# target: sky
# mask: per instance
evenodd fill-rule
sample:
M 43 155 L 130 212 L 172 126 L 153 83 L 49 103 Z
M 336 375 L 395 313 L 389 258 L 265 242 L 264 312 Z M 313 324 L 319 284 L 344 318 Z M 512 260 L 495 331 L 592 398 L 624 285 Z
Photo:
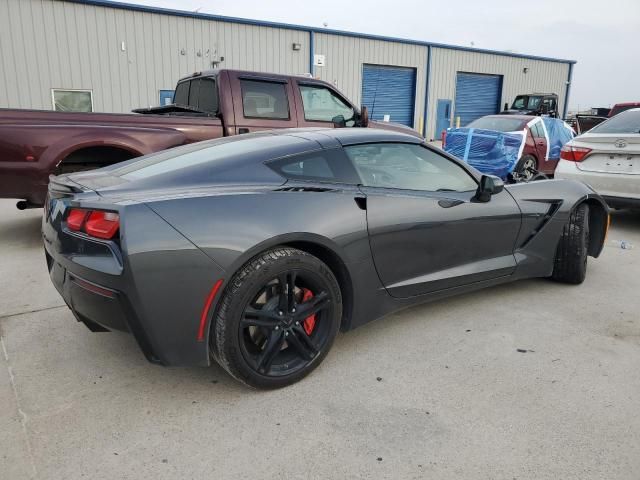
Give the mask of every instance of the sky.
M 512 0 L 458 0 L 454 2 L 427 0 L 326 0 L 319 1 L 276 0 L 127 0 L 132 3 L 221 15 L 321 27 L 326 23 L 332 29 L 398 37 L 496 50 L 505 50 L 519 53 L 576 60 L 570 94 L 569 110 L 608 107 L 619 102 L 640 100 L 640 0 L 540 0 L 528 2 Z

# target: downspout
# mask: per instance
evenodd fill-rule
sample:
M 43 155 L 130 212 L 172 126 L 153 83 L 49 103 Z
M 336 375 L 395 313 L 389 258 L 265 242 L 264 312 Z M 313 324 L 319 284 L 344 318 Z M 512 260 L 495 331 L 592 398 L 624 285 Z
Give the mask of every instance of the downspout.
M 314 56 L 314 47 L 315 49 L 314 41 L 315 43 L 314 35 L 314 31 L 310 29 L 309 34 L 309 42 L 310 40 L 309 49 L 309 71 L 312 77 L 315 77 Z
M 427 45 L 427 66 L 426 71 L 425 92 L 424 115 L 424 129 L 422 133 L 426 140 L 428 140 L 427 136 L 428 128 L 428 118 L 429 104 L 430 82 L 431 60 L 431 45 Z
M 565 100 L 563 110 L 563 119 L 566 119 L 568 107 L 569 100 L 570 90 L 572 79 L 573 67 L 573 63 L 570 63 L 569 66 L 568 77 L 566 87 Z

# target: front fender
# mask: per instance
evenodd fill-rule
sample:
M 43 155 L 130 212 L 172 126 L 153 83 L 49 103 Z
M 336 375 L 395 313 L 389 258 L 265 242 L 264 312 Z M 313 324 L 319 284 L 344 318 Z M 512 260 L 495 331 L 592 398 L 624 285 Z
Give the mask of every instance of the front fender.
M 542 180 L 531 182 L 508 185 L 506 189 L 518 203 L 522 214 L 522 224 L 515 247 L 515 253 L 520 273 L 528 272 L 528 276 L 545 276 L 551 274 L 557 245 L 565 225 L 572 211 L 580 204 L 586 202 L 591 206 L 589 256 L 598 257 L 602 250 L 608 226 L 609 209 L 599 194 L 586 184 L 570 180 Z

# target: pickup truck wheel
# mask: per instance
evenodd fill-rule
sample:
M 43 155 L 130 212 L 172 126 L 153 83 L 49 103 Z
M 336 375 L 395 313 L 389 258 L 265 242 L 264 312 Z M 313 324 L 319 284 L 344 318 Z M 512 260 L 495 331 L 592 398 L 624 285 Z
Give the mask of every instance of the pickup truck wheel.
M 564 226 L 560 240 L 557 247 L 552 278 L 557 281 L 573 284 L 579 284 L 583 282 L 586 276 L 589 236 L 589 206 L 582 202 L 570 215 L 569 220 Z

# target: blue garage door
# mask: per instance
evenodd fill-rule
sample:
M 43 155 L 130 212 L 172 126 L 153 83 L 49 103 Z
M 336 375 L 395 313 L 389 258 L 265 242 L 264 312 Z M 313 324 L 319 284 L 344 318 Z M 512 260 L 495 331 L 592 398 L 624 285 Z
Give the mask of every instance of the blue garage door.
M 408 68 L 373 65 L 364 64 L 363 69 L 362 94 L 362 104 L 368 107 L 370 118 L 376 120 L 384 120 L 385 115 L 389 116 L 390 121 L 413 127 L 414 123 L 414 115 L 416 76 L 416 69 Z
M 454 113 L 455 117 L 460 117 L 460 126 L 465 126 L 474 120 L 483 116 L 499 113 L 500 105 L 502 81 L 502 76 L 467 73 L 462 73 L 458 72 L 456 80 L 455 111 Z

